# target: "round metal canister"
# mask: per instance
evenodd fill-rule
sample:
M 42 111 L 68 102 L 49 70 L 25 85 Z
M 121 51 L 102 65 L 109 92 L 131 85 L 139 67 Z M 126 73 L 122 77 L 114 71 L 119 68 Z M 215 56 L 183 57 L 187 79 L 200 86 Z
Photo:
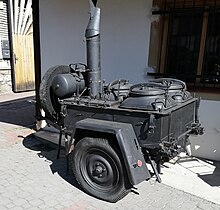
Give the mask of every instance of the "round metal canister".
M 81 78 L 81 79 L 74 74 L 59 74 L 55 76 L 52 82 L 52 88 L 54 92 L 54 94 L 60 98 L 63 98 L 68 97 L 72 95 L 78 91 L 78 93 L 81 93 L 85 87 L 85 82 L 83 78 Z
M 135 85 L 137 86 L 132 87 L 128 98 L 127 98 L 122 102 L 120 106 L 121 108 L 125 108 L 138 109 L 155 111 L 156 110 L 160 110 L 164 109 L 168 105 L 170 105 L 166 103 L 166 91 L 162 89 L 158 88 L 146 87 L 148 86 Z
M 159 78 L 161 79 L 157 79 L 151 80 L 151 82 L 156 83 L 163 85 L 165 85 L 169 96 L 173 100 L 178 103 L 181 103 L 193 97 L 191 95 L 187 90 L 186 92 L 186 86 L 185 82 L 182 81 L 177 79 L 169 78 Z

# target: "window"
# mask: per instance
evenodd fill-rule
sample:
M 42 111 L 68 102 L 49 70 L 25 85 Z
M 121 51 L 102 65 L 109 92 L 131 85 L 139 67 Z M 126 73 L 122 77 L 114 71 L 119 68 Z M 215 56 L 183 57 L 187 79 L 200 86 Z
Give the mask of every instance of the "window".
M 207 1 L 205 0 L 165 0 L 163 1 L 155 0 L 154 3 L 155 8 L 160 8 L 156 11 L 153 11 L 153 15 L 159 15 L 159 24 L 152 23 L 152 29 L 151 34 L 158 35 L 158 54 L 155 53 L 155 47 L 152 43 L 152 48 L 153 56 L 149 56 L 149 66 L 156 66 L 156 73 L 154 75 L 157 77 L 171 77 L 180 79 L 195 86 L 203 86 L 220 87 L 220 1 L 212 0 Z M 149 53 L 151 55 L 151 47 Z
M 216 84 L 220 84 L 220 10 L 215 8 L 209 12 L 209 18 L 207 32 L 206 44 L 204 56 L 204 60 L 202 74 L 203 74 L 202 78 L 202 82 L 207 83 Z

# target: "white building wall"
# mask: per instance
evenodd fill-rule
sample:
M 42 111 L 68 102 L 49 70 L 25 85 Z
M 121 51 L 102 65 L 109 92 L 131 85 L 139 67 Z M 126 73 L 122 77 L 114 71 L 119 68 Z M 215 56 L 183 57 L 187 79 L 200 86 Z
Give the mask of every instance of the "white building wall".
M 219 101 L 209 100 L 202 100 L 200 105 L 199 114 L 200 121 L 201 123 L 204 128 L 204 134 L 200 136 L 191 136 L 190 139 L 191 147 L 191 152 L 193 156 L 220 161 L 220 99 Z
M 126 0 L 121 1 L 115 0 L 98 0 L 98 5 L 101 9 L 101 56 L 102 78 L 109 82 L 115 79 L 123 78 L 128 79 L 132 82 L 143 82 L 145 70 L 148 62 L 148 54 L 150 31 L 150 18 L 149 18 L 152 2 L 152 0 L 138 0 L 134 1 Z M 84 38 L 85 29 L 87 25 L 89 16 L 88 14 L 89 8 L 88 0 L 75 1 L 69 0 L 40 0 L 40 33 L 41 47 L 42 77 L 48 68 L 55 65 L 65 64 L 67 65 L 71 63 L 78 62 L 86 63 L 86 52 Z

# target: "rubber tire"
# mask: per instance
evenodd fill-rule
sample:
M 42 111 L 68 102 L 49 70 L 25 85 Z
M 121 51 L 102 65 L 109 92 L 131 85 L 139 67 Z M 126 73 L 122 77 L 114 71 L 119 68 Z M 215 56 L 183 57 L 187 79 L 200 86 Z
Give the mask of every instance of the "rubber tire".
M 109 142 L 105 139 L 101 139 L 95 138 L 85 137 L 77 143 L 70 157 L 71 161 L 71 167 L 77 181 L 84 191 L 89 194 L 95 197 L 109 202 L 114 203 L 121 199 L 129 193 L 131 189 L 126 189 L 125 180 L 127 176 L 124 173 L 121 160 L 117 154 L 119 154 L 116 148 L 113 149 L 109 144 Z M 94 164 L 91 159 L 97 155 L 100 155 L 100 159 L 107 157 L 111 161 L 106 161 L 110 164 L 112 169 L 118 169 L 113 179 L 114 181 L 105 188 L 104 184 L 99 185 L 94 178 L 88 170 L 86 170 Z M 108 173 L 105 174 L 110 174 L 110 170 L 106 170 Z M 87 165 L 84 164 L 86 161 Z
M 52 87 L 52 82 L 54 77 L 58 74 L 62 74 L 71 72 L 71 68 L 68 66 L 63 65 L 59 65 L 57 66 L 51 67 L 45 74 L 41 82 L 39 91 L 40 101 L 42 107 L 46 114 L 46 116 L 49 120 L 54 121 L 56 120 L 57 116 L 57 115 L 60 111 L 60 105 L 58 102 L 58 98 L 53 94 Z

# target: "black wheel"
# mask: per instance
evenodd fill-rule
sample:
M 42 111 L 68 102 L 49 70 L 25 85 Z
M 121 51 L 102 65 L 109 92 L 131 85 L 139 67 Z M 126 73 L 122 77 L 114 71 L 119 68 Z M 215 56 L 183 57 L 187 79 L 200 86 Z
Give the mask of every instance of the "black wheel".
M 129 191 L 129 189 L 126 189 L 125 184 L 126 175 L 123 170 L 122 164 L 119 157 L 116 152 L 109 144 L 107 140 L 103 139 L 98 139 L 85 137 L 77 143 L 71 156 L 72 160 L 72 164 L 71 164 L 73 172 L 78 182 L 84 191 L 89 194 L 100 199 L 111 202 L 116 202 L 124 197 Z
M 52 86 L 52 82 L 54 78 L 57 74 L 63 74 L 71 72 L 71 68 L 68 66 L 60 65 L 62 66 L 55 66 L 50 68 L 45 74 L 41 82 L 39 92 L 41 105 L 45 112 L 47 117 L 48 118 L 53 121 L 56 120 L 57 116 L 57 112 L 58 114 L 60 111 L 60 104 L 59 104 L 57 96 L 53 93 Z

